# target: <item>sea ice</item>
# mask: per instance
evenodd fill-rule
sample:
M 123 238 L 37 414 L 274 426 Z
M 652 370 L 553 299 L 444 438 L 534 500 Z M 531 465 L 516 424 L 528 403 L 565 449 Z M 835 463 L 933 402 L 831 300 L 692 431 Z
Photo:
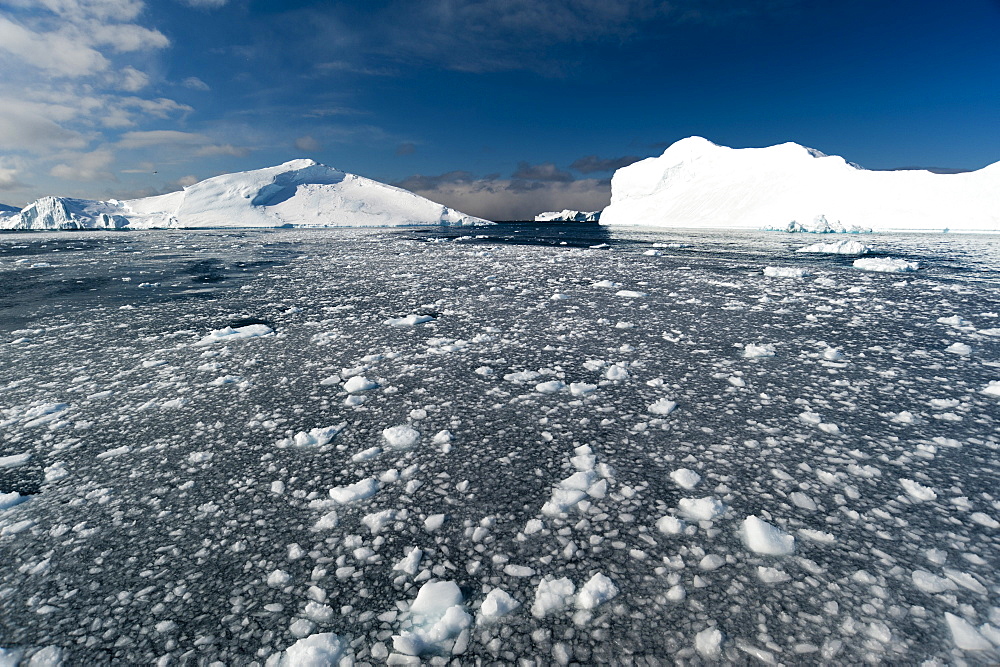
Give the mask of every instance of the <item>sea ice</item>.
M 758 516 L 751 515 L 744 520 L 741 528 L 742 536 L 746 544 L 752 551 L 766 555 L 781 556 L 790 554 L 794 552 L 794 537 L 783 532 L 776 527 L 762 520 Z

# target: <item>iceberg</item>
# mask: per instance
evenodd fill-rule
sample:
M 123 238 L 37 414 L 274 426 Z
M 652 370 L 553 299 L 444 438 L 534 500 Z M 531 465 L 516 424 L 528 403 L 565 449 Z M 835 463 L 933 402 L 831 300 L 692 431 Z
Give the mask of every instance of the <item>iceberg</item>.
M 0 211 L 0 229 L 123 229 L 192 228 L 351 227 L 454 226 L 492 224 L 485 220 L 467 215 L 404 190 L 301 158 L 270 168 L 215 176 L 173 193 L 139 199 L 98 201 L 48 196 L 33 202 L 16 213 Z
M 534 219 L 535 222 L 598 222 L 601 215 L 600 211 L 585 212 L 567 209 L 560 211 L 545 212 L 537 214 Z
M 659 157 L 649 158 L 617 170 L 613 176 L 611 204 L 601 213 L 600 224 L 658 227 L 768 229 L 823 232 L 908 231 L 1000 232 L 1000 161 L 974 172 L 942 174 L 924 170 L 870 171 L 831 155 L 791 142 L 763 148 L 734 149 L 717 145 L 701 137 L 689 137 L 673 144 Z

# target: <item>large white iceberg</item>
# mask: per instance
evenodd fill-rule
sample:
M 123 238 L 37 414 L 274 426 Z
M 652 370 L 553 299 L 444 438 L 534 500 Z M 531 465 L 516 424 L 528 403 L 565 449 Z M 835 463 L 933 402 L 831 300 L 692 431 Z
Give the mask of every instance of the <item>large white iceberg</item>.
M 45 197 L 27 206 L 18 213 L 0 215 L 0 228 L 14 229 L 171 228 L 326 227 L 375 227 L 490 224 L 486 220 L 466 215 L 402 189 L 303 159 L 268 168 L 213 177 L 172 193 L 133 200 L 94 201 L 56 197 Z
M 791 142 L 764 148 L 733 149 L 715 144 L 699 136 L 677 141 L 659 157 L 646 159 L 617 170 L 613 176 L 611 204 L 601 213 L 601 225 L 704 228 L 784 229 L 790 231 L 927 231 L 1000 232 L 1000 161 L 972 173 L 940 174 L 922 170 L 890 171 L 868 171 L 849 162 Z
M 537 222 L 595 222 L 599 221 L 601 215 L 601 211 L 594 211 L 586 212 L 566 209 L 561 211 L 550 211 L 537 214 L 534 219 Z

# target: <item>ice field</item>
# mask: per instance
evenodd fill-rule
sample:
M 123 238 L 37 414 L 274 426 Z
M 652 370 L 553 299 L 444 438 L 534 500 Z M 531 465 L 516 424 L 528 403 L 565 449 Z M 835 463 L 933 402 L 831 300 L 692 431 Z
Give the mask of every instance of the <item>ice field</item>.
M 840 236 L 754 232 L 610 230 L 584 224 L 467 230 L 317 230 L 6 233 L 0 240 L 0 664 L 267 664 L 831 664 L 997 664 L 1000 654 L 1000 241 L 996 236 L 850 235 L 862 247 L 839 244 Z

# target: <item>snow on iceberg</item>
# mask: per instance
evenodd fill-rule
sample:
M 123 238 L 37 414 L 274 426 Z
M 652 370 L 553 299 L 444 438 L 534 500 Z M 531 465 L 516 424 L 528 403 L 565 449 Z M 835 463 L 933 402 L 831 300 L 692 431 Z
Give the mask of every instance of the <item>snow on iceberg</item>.
M 540 213 L 535 216 L 534 220 L 537 222 L 598 222 L 601 215 L 600 211 L 585 212 L 567 209 L 560 211 L 553 211 Z
M 180 191 L 141 199 L 96 201 L 48 196 L 30 204 L 16 214 L 6 213 L 0 216 L 0 228 L 16 229 L 167 228 L 375 227 L 491 224 L 485 220 L 469 216 L 404 190 L 300 158 L 269 168 L 216 176 L 187 187 Z
M 871 257 L 858 259 L 853 262 L 854 267 L 865 271 L 894 273 L 915 271 L 919 269 L 919 263 L 900 259 Z
M 796 252 L 803 253 L 828 254 L 857 255 L 864 255 L 872 249 L 869 245 L 856 240 L 851 239 L 847 240 L 836 241 L 829 243 L 816 243 L 797 249 Z
M 674 143 L 659 157 L 649 158 L 620 169 L 613 175 L 611 204 L 601 213 L 600 224 L 663 227 L 774 229 L 794 231 L 882 231 L 897 230 L 991 232 L 1000 231 L 1000 162 L 971 173 L 937 174 L 921 170 L 893 171 L 867 171 L 837 156 L 829 156 L 791 142 L 763 148 L 734 149 L 716 145 L 702 137 L 690 137 Z

